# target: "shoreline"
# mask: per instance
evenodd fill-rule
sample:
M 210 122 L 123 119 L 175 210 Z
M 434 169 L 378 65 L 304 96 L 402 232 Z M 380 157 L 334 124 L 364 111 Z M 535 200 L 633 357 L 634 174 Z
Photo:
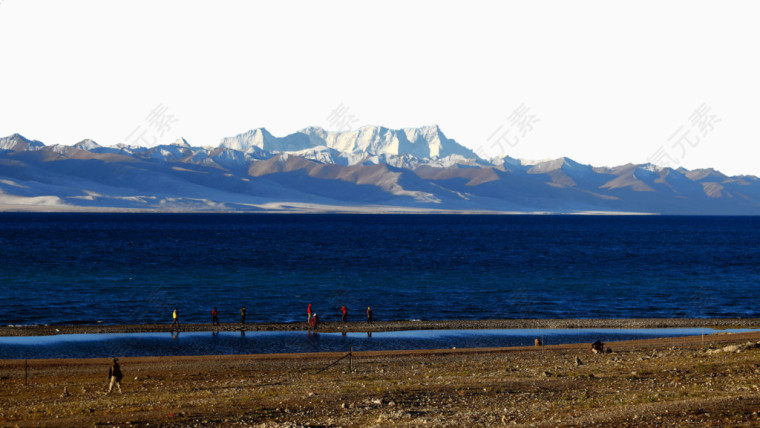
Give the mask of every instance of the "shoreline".
M 0 411 L 0 425 L 17 426 L 256 426 L 260 427 L 325 426 L 623 426 L 754 426 L 760 422 L 757 409 L 760 404 L 760 371 L 756 362 L 760 352 L 760 332 L 610 342 L 611 354 L 590 354 L 588 344 L 551 345 L 544 347 L 480 348 L 354 352 L 351 361 L 342 353 L 279 354 L 131 357 L 120 358 L 123 394 L 106 394 L 109 358 L 29 360 L 28 370 L 24 360 L 0 360 L 0 398 L 5 402 Z
M 589 356 L 590 343 L 563 343 L 540 346 L 527 345 L 513 346 L 458 348 L 406 349 L 372 350 L 353 351 L 352 356 L 359 359 L 368 358 L 438 357 L 442 356 L 504 354 L 532 355 L 547 352 L 571 352 Z M 756 342 L 760 353 L 760 331 L 732 333 L 716 333 L 703 336 L 681 336 L 638 339 L 604 342 L 605 347 L 612 347 L 612 355 L 627 352 L 641 352 L 671 349 L 675 347 L 691 348 L 705 350 L 719 349 L 728 344 Z M 326 351 L 322 352 L 302 352 L 218 354 L 180 355 L 129 356 L 119 357 L 120 362 L 137 363 L 197 362 L 244 361 L 280 361 L 301 360 L 324 361 L 330 362 L 347 355 L 347 351 Z M 100 364 L 110 364 L 112 357 L 85 357 L 83 358 L 52 358 L 0 359 L 0 367 L 23 365 L 25 359 L 31 365 L 42 367 L 74 366 L 87 363 Z M 605 353 L 590 355 L 603 357 Z
M 322 322 L 317 331 L 326 333 L 335 332 L 374 332 L 420 330 L 468 330 L 491 329 L 591 329 L 595 328 L 614 329 L 679 328 L 697 328 L 701 327 L 718 329 L 729 328 L 760 328 L 760 318 L 648 318 L 626 319 L 506 319 L 476 320 L 376 321 L 372 323 L 360 322 Z M 25 325 L 0 327 L 0 336 L 41 336 L 69 334 L 140 333 L 173 331 L 169 323 L 157 324 L 106 325 L 102 324 L 86 325 Z M 218 326 L 213 326 L 209 323 L 181 324 L 179 330 L 187 332 L 226 331 L 304 331 L 309 329 L 306 322 L 293 322 L 289 323 L 223 323 Z

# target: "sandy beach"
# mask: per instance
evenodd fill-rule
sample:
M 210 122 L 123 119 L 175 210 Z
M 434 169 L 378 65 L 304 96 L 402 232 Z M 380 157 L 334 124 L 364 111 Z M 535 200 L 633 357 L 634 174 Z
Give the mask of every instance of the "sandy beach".
M 758 407 L 760 403 L 760 333 L 716 334 L 705 336 L 607 343 L 611 353 L 591 354 L 587 344 L 505 348 L 370 352 L 340 353 L 121 358 L 123 394 L 106 394 L 109 359 L 27 360 L 4 360 L 0 360 L 0 426 L 251 426 L 274 427 L 316 426 L 759 426 Z M 679 320 L 648 320 L 584 320 L 579 326 L 682 326 Z M 78 326 L 61 329 L 61 333 L 106 328 L 135 331 L 127 326 Z M 753 326 L 753 320 L 711 320 L 710 326 Z M 493 324 L 515 326 L 524 321 L 480 321 L 481 328 L 495 328 Z M 552 325 L 570 325 L 578 320 L 561 320 Z M 394 324 L 377 323 L 376 328 L 394 328 Z M 7 327 L 2 330 L 22 331 L 31 334 L 31 330 Z M 457 322 L 445 322 L 446 328 L 462 325 Z

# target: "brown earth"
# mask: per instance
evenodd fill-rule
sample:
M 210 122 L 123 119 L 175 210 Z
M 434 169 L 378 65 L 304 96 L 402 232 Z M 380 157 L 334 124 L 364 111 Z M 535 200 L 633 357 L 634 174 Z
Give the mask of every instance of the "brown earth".
M 375 352 L 354 353 L 349 361 L 345 353 L 122 358 L 123 394 L 106 395 L 109 359 L 28 360 L 28 377 L 25 381 L 24 360 L 0 360 L 0 426 L 252 426 L 275 427 L 316 426 L 629 426 L 760 426 L 760 332 L 608 343 L 612 353 L 590 354 L 588 344 L 539 347 Z

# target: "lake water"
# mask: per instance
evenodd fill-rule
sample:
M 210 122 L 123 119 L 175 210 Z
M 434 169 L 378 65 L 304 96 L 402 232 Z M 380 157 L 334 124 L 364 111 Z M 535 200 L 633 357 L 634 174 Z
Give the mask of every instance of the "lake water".
M 222 322 L 236 321 L 241 304 L 248 308 L 248 322 L 305 322 L 308 302 L 325 321 L 338 320 L 340 305 L 347 305 L 350 319 L 363 320 L 370 305 L 377 320 L 531 318 L 750 317 L 760 317 L 760 217 L 560 216 L 206 214 L 54 214 L 2 213 L 0 223 L 0 324 L 119 323 L 171 322 L 171 310 L 177 306 L 182 322 L 210 322 L 210 309 L 217 306 Z

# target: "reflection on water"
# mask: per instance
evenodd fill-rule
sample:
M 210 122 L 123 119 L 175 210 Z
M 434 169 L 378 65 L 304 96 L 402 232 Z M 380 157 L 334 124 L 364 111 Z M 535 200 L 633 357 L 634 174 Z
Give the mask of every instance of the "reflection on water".
M 539 337 L 545 345 L 569 343 L 591 343 L 597 340 L 604 342 L 625 340 L 709 334 L 716 333 L 714 329 L 690 328 L 669 328 L 665 329 L 513 329 L 491 330 L 418 330 L 412 331 L 319 333 L 310 331 L 256 332 L 226 332 L 212 331 L 208 332 L 134 333 L 110 334 L 77 334 L 48 336 L 0 337 L 0 358 L 7 359 L 32 358 L 70 358 L 186 355 L 327 352 L 341 352 L 353 347 L 354 351 L 379 350 L 461 348 L 485 347 L 532 346 Z M 758 331 L 749 329 L 730 329 L 723 332 L 737 332 Z

